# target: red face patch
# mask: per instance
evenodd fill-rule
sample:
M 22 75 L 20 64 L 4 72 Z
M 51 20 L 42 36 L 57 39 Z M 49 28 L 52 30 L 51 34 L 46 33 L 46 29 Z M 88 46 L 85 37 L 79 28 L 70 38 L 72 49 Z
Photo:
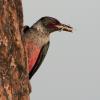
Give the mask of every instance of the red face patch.
M 56 24 L 51 23 L 46 26 L 51 29 L 53 28 L 57 28 L 55 26 Z

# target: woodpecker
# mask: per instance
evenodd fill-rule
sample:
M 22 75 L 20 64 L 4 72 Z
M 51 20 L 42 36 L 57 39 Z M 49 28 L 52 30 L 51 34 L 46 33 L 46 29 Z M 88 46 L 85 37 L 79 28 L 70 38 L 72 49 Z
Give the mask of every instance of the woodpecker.
M 25 26 L 23 30 L 23 32 L 22 39 L 25 47 L 25 51 L 28 57 L 28 63 L 29 75 L 29 79 L 33 78 L 32 77 L 38 69 L 43 61 L 47 53 L 50 43 L 50 34 L 56 31 L 63 31 L 72 32 L 73 28 L 69 25 L 66 25 L 61 23 L 56 19 L 52 17 L 46 16 L 41 18 L 37 21 L 37 22 L 30 27 L 29 26 Z

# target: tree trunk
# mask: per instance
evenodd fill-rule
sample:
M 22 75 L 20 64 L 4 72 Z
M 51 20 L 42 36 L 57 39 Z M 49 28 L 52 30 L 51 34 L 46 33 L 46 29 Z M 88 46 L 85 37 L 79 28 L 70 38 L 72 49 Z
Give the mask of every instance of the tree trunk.
M 27 57 L 24 52 L 24 48 L 21 39 L 21 35 L 23 24 L 23 18 L 22 5 L 21 0 L 0 0 L 0 100 L 29 100 L 30 87 L 28 75 L 27 64 Z

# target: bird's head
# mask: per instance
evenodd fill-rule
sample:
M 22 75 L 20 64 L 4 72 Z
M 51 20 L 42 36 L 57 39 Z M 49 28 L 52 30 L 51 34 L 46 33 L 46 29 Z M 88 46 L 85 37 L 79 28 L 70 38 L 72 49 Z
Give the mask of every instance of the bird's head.
M 51 33 L 57 31 L 63 31 L 72 32 L 73 30 L 73 29 L 70 25 L 66 25 L 61 23 L 56 19 L 55 18 L 46 16 L 47 17 L 43 17 L 38 21 L 41 22 L 43 26 L 47 31 L 49 33 Z

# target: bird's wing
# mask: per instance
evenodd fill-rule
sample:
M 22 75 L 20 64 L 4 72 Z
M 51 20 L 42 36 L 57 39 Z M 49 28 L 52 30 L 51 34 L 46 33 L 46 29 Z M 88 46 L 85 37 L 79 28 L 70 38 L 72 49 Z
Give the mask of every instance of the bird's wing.
M 43 61 L 47 53 L 49 46 L 50 42 L 48 42 L 48 43 L 44 45 L 40 51 L 39 55 L 34 66 L 33 66 L 31 71 L 29 73 L 29 79 L 33 78 L 32 77 L 38 69 Z

